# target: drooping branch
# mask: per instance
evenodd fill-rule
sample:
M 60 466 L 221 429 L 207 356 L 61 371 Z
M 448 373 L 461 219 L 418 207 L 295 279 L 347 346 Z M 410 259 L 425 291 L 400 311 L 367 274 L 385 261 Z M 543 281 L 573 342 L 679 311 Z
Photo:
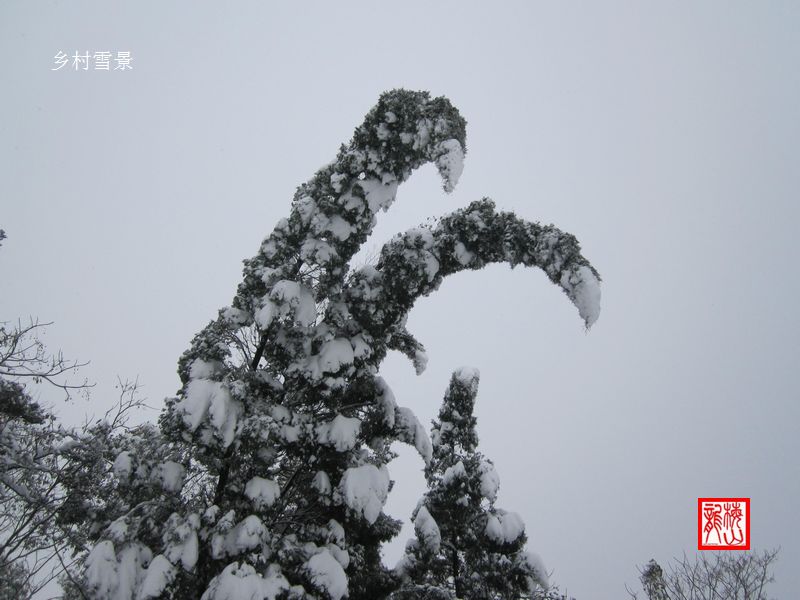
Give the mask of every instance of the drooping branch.
M 596 271 L 582 254 L 576 238 L 555 228 L 525 221 L 510 213 L 496 212 L 493 201 L 484 199 L 442 218 L 435 227 L 419 227 L 397 236 L 383 247 L 377 267 L 366 266 L 354 273 L 343 291 L 342 302 L 346 309 L 334 304 L 331 311 L 347 315 L 350 320 L 340 320 L 344 331 L 368 331 L 376 341 L 372 349 L 376 360 L 380 360 L 385 350 L 381 341 L 387 332 L 399 331 L 398 340 L 390 340 L 388 346 L 397 348 L 412 357 L 423 348 L 405 329 L 404 325 L 409 312 L 418 298 L 429 294 L 437 289 L 445 277 L 465 270 L 478 270 L 491 263 L 507 262 L 510 266 L 522 265 L 541 268 L 552 282 L 561 287 L 577 308 L 587 327 L 591 326 L 599 316 L 600 279 Z
M 290 312 L 289 302 L 298 296 L 274 291 L 280 281 L 298 281 L 302 293 L 317 301 L 338 292 L 343 284 L 348 264 L 375 226 L 377 212 L 388 209 L 395 198 L 398 186 L 416 169 L 429 162 L 434 163 L 442 177 L 445 191 L 451 192 L 460 176 L 466 147 L 466 122 L 446 98 L 431 98 L 427 92 L 395 90 L 383 94 L 355 132 L 349 145 L 342 146 L 335 160 L 321 169 L 307 182 L 297 188 L 289 218 L 281 220 L 262 244 L 257 255 L 245 262 L 244 277 L 230 308 L 221 310 L 218 319 L 197 336 L 181 363 L 186 365 L 196 358 L 219 360 L 217 342 L 221 330 L 234 330 L 254 322 L 261 331 L 272 336 L 297 334 L 288 324 L 277 324 L 278 317 Z M 265 350 L 263 341 L 254 353 L 260 360 Z M 299 318 L 301 330 L 310 324 L 308 318 Z M 281 363 L 279 357 L 265 357 Z M 188 373 L 183 369 L 182 375 L 188 379 Z

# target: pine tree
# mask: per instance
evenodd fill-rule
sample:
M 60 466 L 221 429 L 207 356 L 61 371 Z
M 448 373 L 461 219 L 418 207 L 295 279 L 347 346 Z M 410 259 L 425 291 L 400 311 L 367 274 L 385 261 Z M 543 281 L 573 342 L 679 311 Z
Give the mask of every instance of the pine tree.
M 394 457 L 389 445 L 398 440 L 415 446 L 427 465 L 434 454 L 428 436 L 411 410 L 398 406 L 388 386 L 376 373 L 390 348 L 406 354 L 421 373 L 426 360 L 423 346 L 404 326 L 415 300 L 436 290 L 445 276 L 498 261 L 540 267 L 571 298 L 588 327 L 597 318 L 600 281 L 573 236 L 496 211 L 486 198 L 429 225 L 398 235 L 383 247 L 378 264 L 350 271 L 349 262 L 374 227 L 377 212 L 393 203 L 398 186 L 418 167 L 431 161 L 443 177 L 445 191 L 451 191 L 460 175 L 465 148 L 465 122 L 446 98 L 431 98 L 428 93 L 396 90 L 384 94 L 334 160 L 297 189 L 289 218 L 281 220 L 246 265 L 234 301 L 197 335 L 178 363 L 183 388 L 167 403 L 160 419 L 160 433 L 118 454 L 113 466 L 124 508 L 96 520 L 97 533 L 80 584 L 86 595 L 97 598 L 258 598 L 385 599 L 399 585 L 395 574 L 381 565 L 380 546 L 399 532 L 399 523 L 382 512 L 391 484 L 386 464 Z
M 428 490 L 414 511 L 415 538 L 407 544 L 406 553 L 398 566 L 398 571 L 406 581 L 402 592 L 410 597 L 421 588 L 436 588 L 442 596 L 468 600 L 496 600 L 516 598 L 531 598 L 536 591 L 547 587 L 547 577 L 540 560 L 534 555 L 525 551 L 526 536 L 522 519 L 516 514 L 495 507 L 499 478 L 492 462 L 477 451 L 478 439 L 473 411 L 479 383 L 478 370 L 463 367 L 453 374 L 441 408 L 432 430 L 433 452 L 432 459 L 425 471 Z

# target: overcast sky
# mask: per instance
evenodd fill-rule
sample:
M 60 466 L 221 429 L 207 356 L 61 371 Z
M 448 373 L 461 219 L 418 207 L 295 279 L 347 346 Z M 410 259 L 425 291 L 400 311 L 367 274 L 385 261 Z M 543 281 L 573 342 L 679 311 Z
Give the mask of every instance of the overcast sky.
M 499 505 L 524 516 L 530 542 L 560 585 L 581 600 L 616 600 L 637 583 L 637 565 L 696 552 L 696 498 L 703 496 L 751 496 L 753 550 L 782 546 L 773 595 L 790 599 L 800 587 L 798 356 L 800 349 L 798 218 L 800 115 L 800 4 L 792 2 L 401 3 L 1 2 L 0 9 L 0 225 L 9 236 L 0 250 L 0 319 L 32 316 L 52 322 L 45 341 L 71 357 L 92 361 L 83 373 L 97 383 L 90 403 L 56 404 L 66 421 L 78 423 L 87 413 L 104 411 L 115 399 L 115 377 L 138 378 L 154 407 L 180 387 L 175 365 L 192 338 L 234 295 L 242 264 L 289 209 L 294 189 L 330 160 L 384 90 L 402 86 L 447 96 L 468 120 L 466 169 L 454 194 L 444 195 L 433 167 L 423 168 L 400 188 L 397 201 L 380 220 L 361 257 L 374 253 L 394 234 L 489 195 L 501 209 L 572 232 L 604 279 L 600 320 L 587 335 L 572 303 L 539 271 L 497 266 L 452 277 L 413 309 L 408 328 L 428 347 L 429 367 L 419 378 L 404 356 L 391 355 L 381 370 L 401 405 L 411 406 L 424 423 L 435 417 L 452 369 L 469 364 L 482 372 L 477 412 L 482 452 L 494 461 L 501 478 Z M 396 484 L 386 511 L 406 521 L 425 485 L 415 450 L 400 447 L 401 457 L 389 467 Z M 57 52 L 131 52 L 131 71 L 55 70 Z M 385 555 L 393 565 L 409 533 L 408 527 Z

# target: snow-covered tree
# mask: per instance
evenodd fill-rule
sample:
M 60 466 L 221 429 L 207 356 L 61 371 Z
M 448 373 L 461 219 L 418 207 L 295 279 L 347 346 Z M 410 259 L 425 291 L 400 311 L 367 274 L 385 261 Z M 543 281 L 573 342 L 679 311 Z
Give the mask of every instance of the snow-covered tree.
M 52 504 L 48 498 L 55 474 L 51 471 L 52 461 L 48 455 L 53 439 L 50 415 L 32 400 L 21 384 L 0 378 L 0 598 L 31 595 L 35 589 L 35 578 L 39 572 L 49 568 L 47 558 L 52 558 L 52 552 L 48 552 L 52 538 L 58 538 L 51 532 Z
M 125 430 L 126 414 L 138 405 L 134 386 L 123 386 L 119 406 L 109 412 L 104 419 L 77 429 L 66 428 L 59 424 L 53 413 L 33 400 L 22 384 L 0 378 L 0 598 L 30 598 L 54 579 L 64 578 L 68 581 L 75 574 L 72 568 L 87 540 L 97 536 L 96 524 L 107 514 L 118 514 L 125 509 L 115 484 L 110 480 L 111 466 L 121 449 L 129 446 L 136 430 Z
M 41 383 L 57 387 L 68 399 L 71 394 L 85 392 L 89 386 L 86 382 L 78 383 L 68 377 L 84 364 L 66 359 L 60 351 L 54 354 L 47 350 L 39 335 L 46 325 L 32 319 L 27 323 L 0 323 L 0 598 L 29 597 L 62 572 L 58 554 L 70 548 L 66 533 L 54 519 L 63 505 L 64 495 L 63 480 L 70 467 L 62 452 L 71 435 L 58 425 L 52 412 L 31 396 L 29 384 Z M 6 237 L 0 229 L 0 241 Z
M 425 430 L 410 409 L 400 407 L 377 369 L 389 350 L 404 352 L 421 373 L 427 360 L 422 344 L 405 328 L 407 316 L 416 299 L 436 290 L 445 276 L 495 262 L 540 267 L 572 300 L 588 327 L 598 317 L 599 279 L 571 235 L 497 211 L 486 198 L 435 222 L 397 236 L 383 247 L 377 264 L 351 271 L 349 262 L 375 226 L 377 213 L 393 203 L 399 185 L 424 163 L 434 163 L 443 179 L 445 191 L 451 191 L 460 177 L 465 149 L 465 122 L 446 98 L 431 98 L 428 93 L 396 90 L 384 94 L 336 157 L 296 191 L 289 217 L 280 221 L 246 265 L 234 301 L 197 335 L 178 363 L 183 388 L 168 402 L 160 419 L 160 433 L 119 453 L 113 465 L 123 506 L 97 520 L 94 544 L 85 561 L 83 592 L 97 598 L 200 598 L 204 600 L 298 598 L 369 600 L 386 597 L 399 586 L 396 575 L 381 564 L 380 546 L 399 532 L 399 523 L 382 512 L 392 483 L 387 468 L 394 440 L 414 445 L 427 465 L 434 452 Z
M 499 478 L 492 462 L 477 451 L 478 439 L 473 411 L 479 383 L 478 370 L 462 367 L 453 374 L 431 434 L 433 449 L 432 459 L 425 470 L 428 490 L 414 511 L 413 518 L 415 537 L 408 542 L 405 554 L 397 568 L 405 582 L 398 598 L 426 589 L 436 588 L 441 596 L 469 600 L 502 600 L 514 598 L 532 598 L 534 593 L 547 587 L 547 574 L 537 556 L 525 550 L 526 536 L 522 519 L 515 513 L 505 511 L 495 506 L 499 485 Z

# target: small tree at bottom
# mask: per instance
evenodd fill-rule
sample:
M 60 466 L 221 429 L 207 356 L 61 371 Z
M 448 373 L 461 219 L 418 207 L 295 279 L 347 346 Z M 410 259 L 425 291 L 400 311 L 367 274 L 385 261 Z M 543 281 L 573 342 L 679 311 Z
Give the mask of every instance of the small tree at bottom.
M 477 451 L 478 439 L 473 411 L 479 380 L 478 370 L 462 367 L 453 374 L 441 408 L 432 430 L 433 457 L 425 471 L 429 489 L 413 513 L 415 536 L 409 543 L 396 571 L 405 579 L 404 587 L 392 598 L 457 598 L 465 600 L 496 600 L 514 598 L 530 598 L 547 587 L 547 575 L 539 557 L 525 550 L 527 538 L 521 516 L 495 507 L 499 478 L 492 462 Z

